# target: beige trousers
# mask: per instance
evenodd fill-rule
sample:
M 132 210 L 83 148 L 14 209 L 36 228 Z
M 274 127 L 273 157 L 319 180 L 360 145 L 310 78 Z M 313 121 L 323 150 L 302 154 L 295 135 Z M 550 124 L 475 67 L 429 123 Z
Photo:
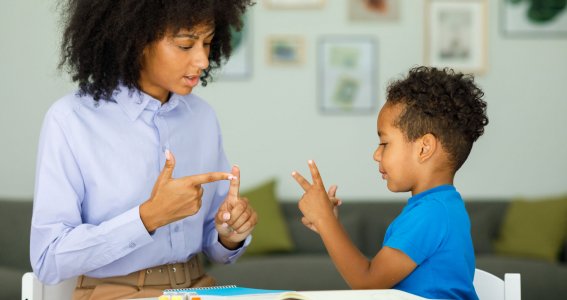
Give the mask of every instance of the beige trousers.
M 92 288 L 76 288 L 73 295 L 73 300 L 105 300 L 128 299 L 154 297 L 158 297 L 163 294 L 163 290 L 172 288 L 172 286 L 147 286 L 140 287 L 117 284 L 102 284 Z M 190 287 L 206 287 L 215 285 L 215 278 L 205 275 L 193 283 Z
M 79 276 L 73 296 L 73 300 L 105 300 L 128 299 L 154 297 L 162 295 L 164 289 L 199 287 L 207 287 L 215 285 L 215 280 L 204 273 L 203 268 L 197 257 L 193 257 L 188 262 L 184 263 L 170 264 L 146 269 L 126 275 L 106 278 L 94 278 L 86 276 Z

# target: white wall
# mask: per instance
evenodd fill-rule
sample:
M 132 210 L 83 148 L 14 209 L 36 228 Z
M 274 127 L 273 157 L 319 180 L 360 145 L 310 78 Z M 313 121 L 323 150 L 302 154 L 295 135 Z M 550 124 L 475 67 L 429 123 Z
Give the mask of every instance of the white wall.
M 340 197 L 351 199 L 402 199 L 408 195 L 393 195 L 381 180 L 372 156 L 377 143 L 375 123 L 376 114 L 348 116 L 321 115 L 316 105 L 317 89 L 316 45 L 319 37 L 330 34 L 373 35 L 378 43 L 378 91 L 381 104 L 388 81 L 402 75 L 411 67 L 423 63 L 423 1 L 403 1 L 399 21 L 376 23 L 352 23 L 347 19 L 347 1 L 327 0 L 324 9 L 306 10 L 269 10 L 261 2 L 252 9 L 254 54 L 252 79 L 242 81 L 217 81 L 205 88 L 197 88 L 196 93 L 206 98 L 216 109 L 223 129 L 226 151 L 231 161 L 241 166 L 244 190 L 272 177 L 279 179 L 278 193 L 282 198 L 295 199 L 302 193 L 289 174 L 295 169 L 307 175 L 306 160 L 316 159 L 327 184 L 338 183 Z M 489 70 L 476 78 L 486 94 L 490 124 L 474 148 L 470 157 L 459 173 L 456 183 L 464 196 L 474 198 L 553 195 L 567 192 L 567 97 L 564 92 L 567 81 L 567 37 L 554 39 L 540 38 L 524 39 L 503 37 L 498 26 L 498 1 L 489 1 Z M 56 70 L 60 32 L 55 2 L 35 0 L 21 1 L 11 0 L 0 3 L 0 142 L 0 197 L 31 197 L 33 193 L 35 159 L 38 136 L 43 116 L 49 105 L 75 87 L 65 74 Z M 306 62 L 299 67 L 276 67 L 268 65 L 265 50 L 266 39 L 275 34 L 298 35 L 306 39 Z

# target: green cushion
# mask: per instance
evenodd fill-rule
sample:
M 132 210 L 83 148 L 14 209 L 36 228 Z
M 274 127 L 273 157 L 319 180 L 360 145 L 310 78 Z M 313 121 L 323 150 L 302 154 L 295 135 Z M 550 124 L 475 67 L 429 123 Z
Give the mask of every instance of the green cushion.
M 516 200 L 510 203 L 505 215 L 498 240 L 494 244 L 495 252 L 499 254 L 537 258 L 549 261 L 556 261 L 558 260 L 562 245 L 567 235 L 567 195 L 562 197 L 532 200 L 531 201 L 521 200 Z
M 276 184 L 275 180 L 271 180 L 253 189 L 241 193 L 241 197 L 247 197 L 249 202 L 256 211 L 258 215 L 258 223 L 252 233 L 252 241 L 244 255 L 247 256 L 267 253 L 272 252 L 288 252 L 293 250 L 294 246 L 282 211 L 275 194 L 275 190 Z

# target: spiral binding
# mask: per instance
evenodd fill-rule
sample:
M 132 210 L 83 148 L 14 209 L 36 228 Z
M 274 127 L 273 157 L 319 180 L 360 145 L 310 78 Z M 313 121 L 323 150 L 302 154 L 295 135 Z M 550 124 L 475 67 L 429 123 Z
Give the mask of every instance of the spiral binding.
M 201 287 L 194 288 L 190 288 L 170 289 L 165 289 L 163 292 L 164 295 L 175 294 L 179 294 L 195 292 L 206 290 L 228 289 L 233 288 L 237 288 L 237 286 L 235 285 L 223 285 L 221 286 Z

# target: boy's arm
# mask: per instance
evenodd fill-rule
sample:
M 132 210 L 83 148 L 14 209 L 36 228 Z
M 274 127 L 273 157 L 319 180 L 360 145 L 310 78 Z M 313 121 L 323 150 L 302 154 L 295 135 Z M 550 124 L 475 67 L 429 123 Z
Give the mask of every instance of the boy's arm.
M 317 168 L 313 161 L 308 161 L 314 184 L 311 184 L 297 172 L 293 172 L 292 175 L 305 191 L 299 203 L 299 207 L 307 221 L 312 224 L 320 235 L 335 265 L 350 287 L 354 289 L 364 289 L 372 288 L 376 289 L 392 287 L 403 279 L 415 269 L 417 265 L 411 258 L 402 252 L 393 248 L 385 247 L 370 261 L 357 249 L 332 211 L 334 206 L 330 201 Z
M 341 224 L 336 220 L 322 220 L 315 225 L 331 258 L 342 276 L 352 289 L 388 289 L 394 286 L 410 274 L 417 266 L 415 262 L 408 256 L 401 251 L 390 247 L 383 247 L 370 262 L 351 241 Z

